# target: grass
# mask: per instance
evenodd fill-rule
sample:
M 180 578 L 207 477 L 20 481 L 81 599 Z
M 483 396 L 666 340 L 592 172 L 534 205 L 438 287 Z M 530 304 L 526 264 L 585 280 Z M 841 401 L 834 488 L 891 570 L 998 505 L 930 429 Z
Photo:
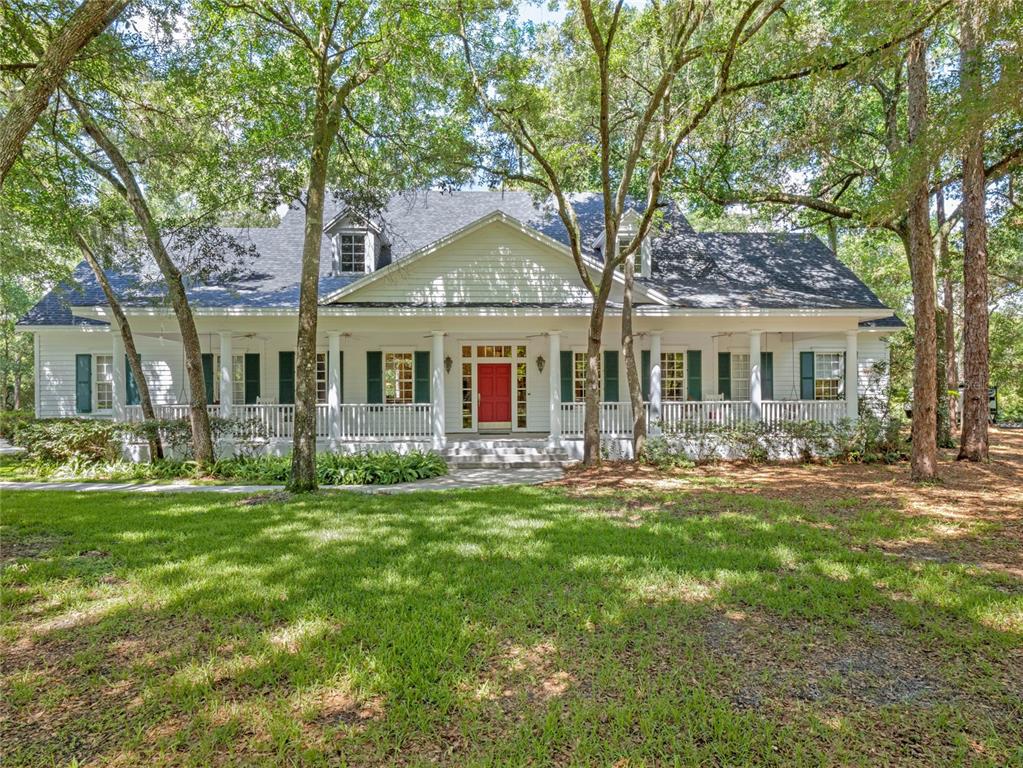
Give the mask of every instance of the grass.
M 750 492 L 740 483 L 693 474 L 665 491 L 650 483 L 607 493 L 580 485 L 380 496 L 328 493 L 303 498 L 12 492 L 3 495 L 2 747 L 6 765 L 382 765 L 1023 765 L 1023 578 L 919 543 L 942 540 L 948 521 L 906 513 L 896 494 L 874 498 L 858 493 L 804 501 Z M 963 523 L 956 541 L 997 538 L 999 522 Z

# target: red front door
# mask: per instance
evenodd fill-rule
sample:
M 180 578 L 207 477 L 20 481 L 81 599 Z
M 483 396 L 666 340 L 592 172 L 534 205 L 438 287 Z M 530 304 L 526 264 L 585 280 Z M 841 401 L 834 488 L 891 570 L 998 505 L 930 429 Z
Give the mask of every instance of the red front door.
M 511 405 L 511 363 L 479 363 L 477 367 L 478 405 L 478 420 L 479 424 L 510 423 L 512 410 Z

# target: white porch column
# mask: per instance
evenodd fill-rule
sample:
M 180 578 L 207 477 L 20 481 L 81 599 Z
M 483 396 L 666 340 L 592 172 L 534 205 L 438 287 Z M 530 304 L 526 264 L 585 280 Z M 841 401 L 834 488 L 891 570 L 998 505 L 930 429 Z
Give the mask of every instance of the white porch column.
M 232 357 L 233 353 L 232 344 L 232 332 L 222 330 L 219 334 L 220 342 L 220 416 L 227 419 L 231 416 L 233 389 L 233 383 L 232 378 L 233 374 Z
M 444 331 L 432 331 L 432 347 L 431 358 L 432 364 L 431 397 L 432 431 L 433 435 L 432 444 L 435 451 L 443 451 L 446 447 L 445 412 L 444 350 Z
M 328 398 L 329 420 L 329 433 L 332 441 L 339 441 L 341 437 L 341 381 L 340 358 L 340 332 L 334 331 L 327 332 L 328 340 Z
M 750 383 L 751 419 L 758 421 L 762 419 L 762 393 L 761 370 L 761 343 L 762 331 L 753 329 L 750 333 Z
M 651 333 L 650 351 L 649 391 L 650 411 L 650 420 L 652 425 L 659 423 L 662 417 L 661 344 L 663 334 L 659 331 Z M 650 427 L 650 434 L 658 434 L 660 430 L 659 425 Z
M 112 335 L 112 414 L 114 421 L 126 421 L 126 412 L 127 388 L 124 344 L 120 332 L 115 323 L 111 323 L 110 327 Z
M 560 336 L 560 331 L 550 331 L 549 335 L 549 359 L 547 364 L 549 372 L 550 404 L 549 422 L 550 442 L 553 447 L 559 447 L 561 439 L 561 409 Z
M 845 394 L 846 406 L 846 416 L 854 420 L 858 418 L 858 331 L 851 330 L 846 332 Z

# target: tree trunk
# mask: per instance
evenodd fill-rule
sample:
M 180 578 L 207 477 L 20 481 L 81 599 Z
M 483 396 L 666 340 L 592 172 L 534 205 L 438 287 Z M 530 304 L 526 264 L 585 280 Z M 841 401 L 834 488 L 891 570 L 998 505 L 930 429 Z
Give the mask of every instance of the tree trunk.
M 633 416 L 633 458 L 638 460 L 645 445 L 647 434 L 646 412 L 643 399 L 641 379 L 636 362 L 633 328 L 633 306 L 632 297 L 634 281 L 634 260 L 630 257 L 624 263 L 624 284 L 621 333 L 621 346 L 623 361 L 625 367 Z
M 601 390 L 600 371 L 600 361 L 602 334 L 607 302 L 613 280 L 613 272 L 603 274 L 596 294 L 593 298 L 587 337 L 587 363 L 585 387 L 584 438 L 583 466 L 590 467 L 599 466 L 601 462 L 600 417 L 600 394 Z
M 295 419 L 291 477 L 287 485 L 290 492 L 307 492 L 317 489 L 316 456 L 316 343 L 318 312 L 318 288 L 328 161 L 336 129 L 336 120 L 331 120 L 329 113 L 329 76 L 322 73 L 317 91 L 310 164 L 310 174 L 307 194 L 303 250 L 302 255 L 296 362 Z
M 936 307 L 935 314 L 936 348 L 936 373 L 934 382 L 936 401 L 936 447 L 941 448 L 951 448 L 955 447 L 951 434 L 951 429 L 947 391 L 947 358 L 946 353 L 948 342 L 946 331 L 945 315 L 943 307 Z
M 945 391 L 944 398 L 948 401 L 949 427 L 950 431 L 958 430 L 958 391 L 959 381 L 955 334 L 954 293 L 951 257 L 948 241 L 948 233 L 945 229 L 946 220 L 943 188 L 939 186 L 936 195 L 937 224 L 939 232 L 938 257 L 943 286 L 943 312 L 945 347 Z
M 964 392 L 960 451 L 959 460 L 982 461 L 988 459 L 988 388 L 989 384 L 987 242 L 985 200 L 984 140 L 983 125 L 972 127 L 963 155 L 963 194 L 962 207 L 964 226 L 964 319 L 963 344 Z M 960 4 L 960 84 L 962 101 L 968 103 L 982 92 L 979 4 L 974 0 L 963 0 Z
M 923 169 L 913 171 L 906 229 L 906 245 L 910 263 L 914 302 L 914 359 L 911 476 L 914 481 L 933 480 L 937 474 L 936 433 L 936 355 L 934 262 L 930 231 L 928 173 Z M 927 91 L 926 44 L 922 34 L 910 40 L 907 58 L 908 70 L 907 110 L 910 143 L 921 140 L 927 126 Z
M 106 298 L 114 319 L 114 324 L 119 328 L 125 350 L 126 357 L 137 387 L 143 418 L 149 422 L 155 421 L 156 415 L 152 403 L 150 391 L 141 366 L 141 360 L 137 350 L 129 323 L 118 298 L 113 290 L 105 273 L 86 239 L 79 232 L 75 232 L 74 236 L 79 248 L 97 279 Z M 151 462 L 164 458 L 161 440 L 156 429 L 146 432 Z
M 46 106 L 53 92 L 58 86 L 76 54 L 112 22 L 128 4 L 126 0 L 84 0 L 43 53 L 24 86 L 14 99 L 7 113 L 0 122 L 0 188 L 16 159 L 25 138 Z
M 20 348 L 15 357 L 13 375 L 13 408 L 16 412 L 21 410 L 22 371 L 22 358 Z
M 213 463 L 214 454 L 203 372 L 200 342 L 180 271 L 169 256 L 141 189 L 130 166 L 118 148 L 106 135 L 92 117 L 85 105 L 73 97 L 68 97 L 87 132 L 109 159 L 122 184 L 117 190 L 128 203 L 145 235 L 149 248 L 166 282 L 181 334 L 190 393 L 190 416 L 194 459 L 201 469 Z

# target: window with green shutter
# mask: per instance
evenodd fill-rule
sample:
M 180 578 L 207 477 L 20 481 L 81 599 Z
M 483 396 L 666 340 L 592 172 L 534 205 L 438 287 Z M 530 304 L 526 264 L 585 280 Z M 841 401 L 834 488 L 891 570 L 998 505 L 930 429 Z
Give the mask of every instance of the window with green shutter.
M 414 402 L 419 403 L 427 403 L 431 402 L 431 376 L 430 351 L 416 351 L 414 354 Z
M 339 353 L 339 402 L 345 402 L 344 397 L 344 352 L 342 349 Z
M 572 351 L 560 351 L 560 358 L 561 399 L 563 403 L 569 403 L 574 402 L 574 360 Z
M 295 400 L 295 355 L 294 351 L 279 351 L 278 358 L 278 399 L 281 404 L 294 404 Z
M 763 400 L 774 400 L 773 375 L 773 352 L 761 352 L 761 395 Z
M 92 354 L 77 354 L 76 359 L 75 371 L 76 393 L 76 412 L 81 413 L 92 413 Z
M 693 401 L 698 401 L 702 399 L 702 354 L 701 350 L 688 350 L 686 362 L 687 372 L 687 399 Z
M 731 354 L 728 352 L 719 352 L 718 357 L 718 384 L 719 392 L 725 400 L 730 400 L 732 395 L 731 380 Z
M 245 353 L 244 358 L 244 404 L 253 404 L 257 403 L 261 395 L 260 355 L 257 353 Z
M 378 350 L 371 350 L 366 352 L 367 376 L 367 403 L 383 403 L 383 365 L 382 352 Z
M 130 365 L 128 356 L 126 353 L 125 358 L 126 394 L 126 404 L 131 406 L 140 404 L 140 398 L 138 385 Z M 141 356 L 139 360 L 141 366 Z
M 603 400 L 609 402 L 618 402 L 620 398 L 619 395 L 619 355 L 618 351 L 612 350 L 604 350 L 604 387 Z
M 815 400 L 814 375 L 814 353 L 811 351 L 800 352 L 800 398 L 804 400 Z

